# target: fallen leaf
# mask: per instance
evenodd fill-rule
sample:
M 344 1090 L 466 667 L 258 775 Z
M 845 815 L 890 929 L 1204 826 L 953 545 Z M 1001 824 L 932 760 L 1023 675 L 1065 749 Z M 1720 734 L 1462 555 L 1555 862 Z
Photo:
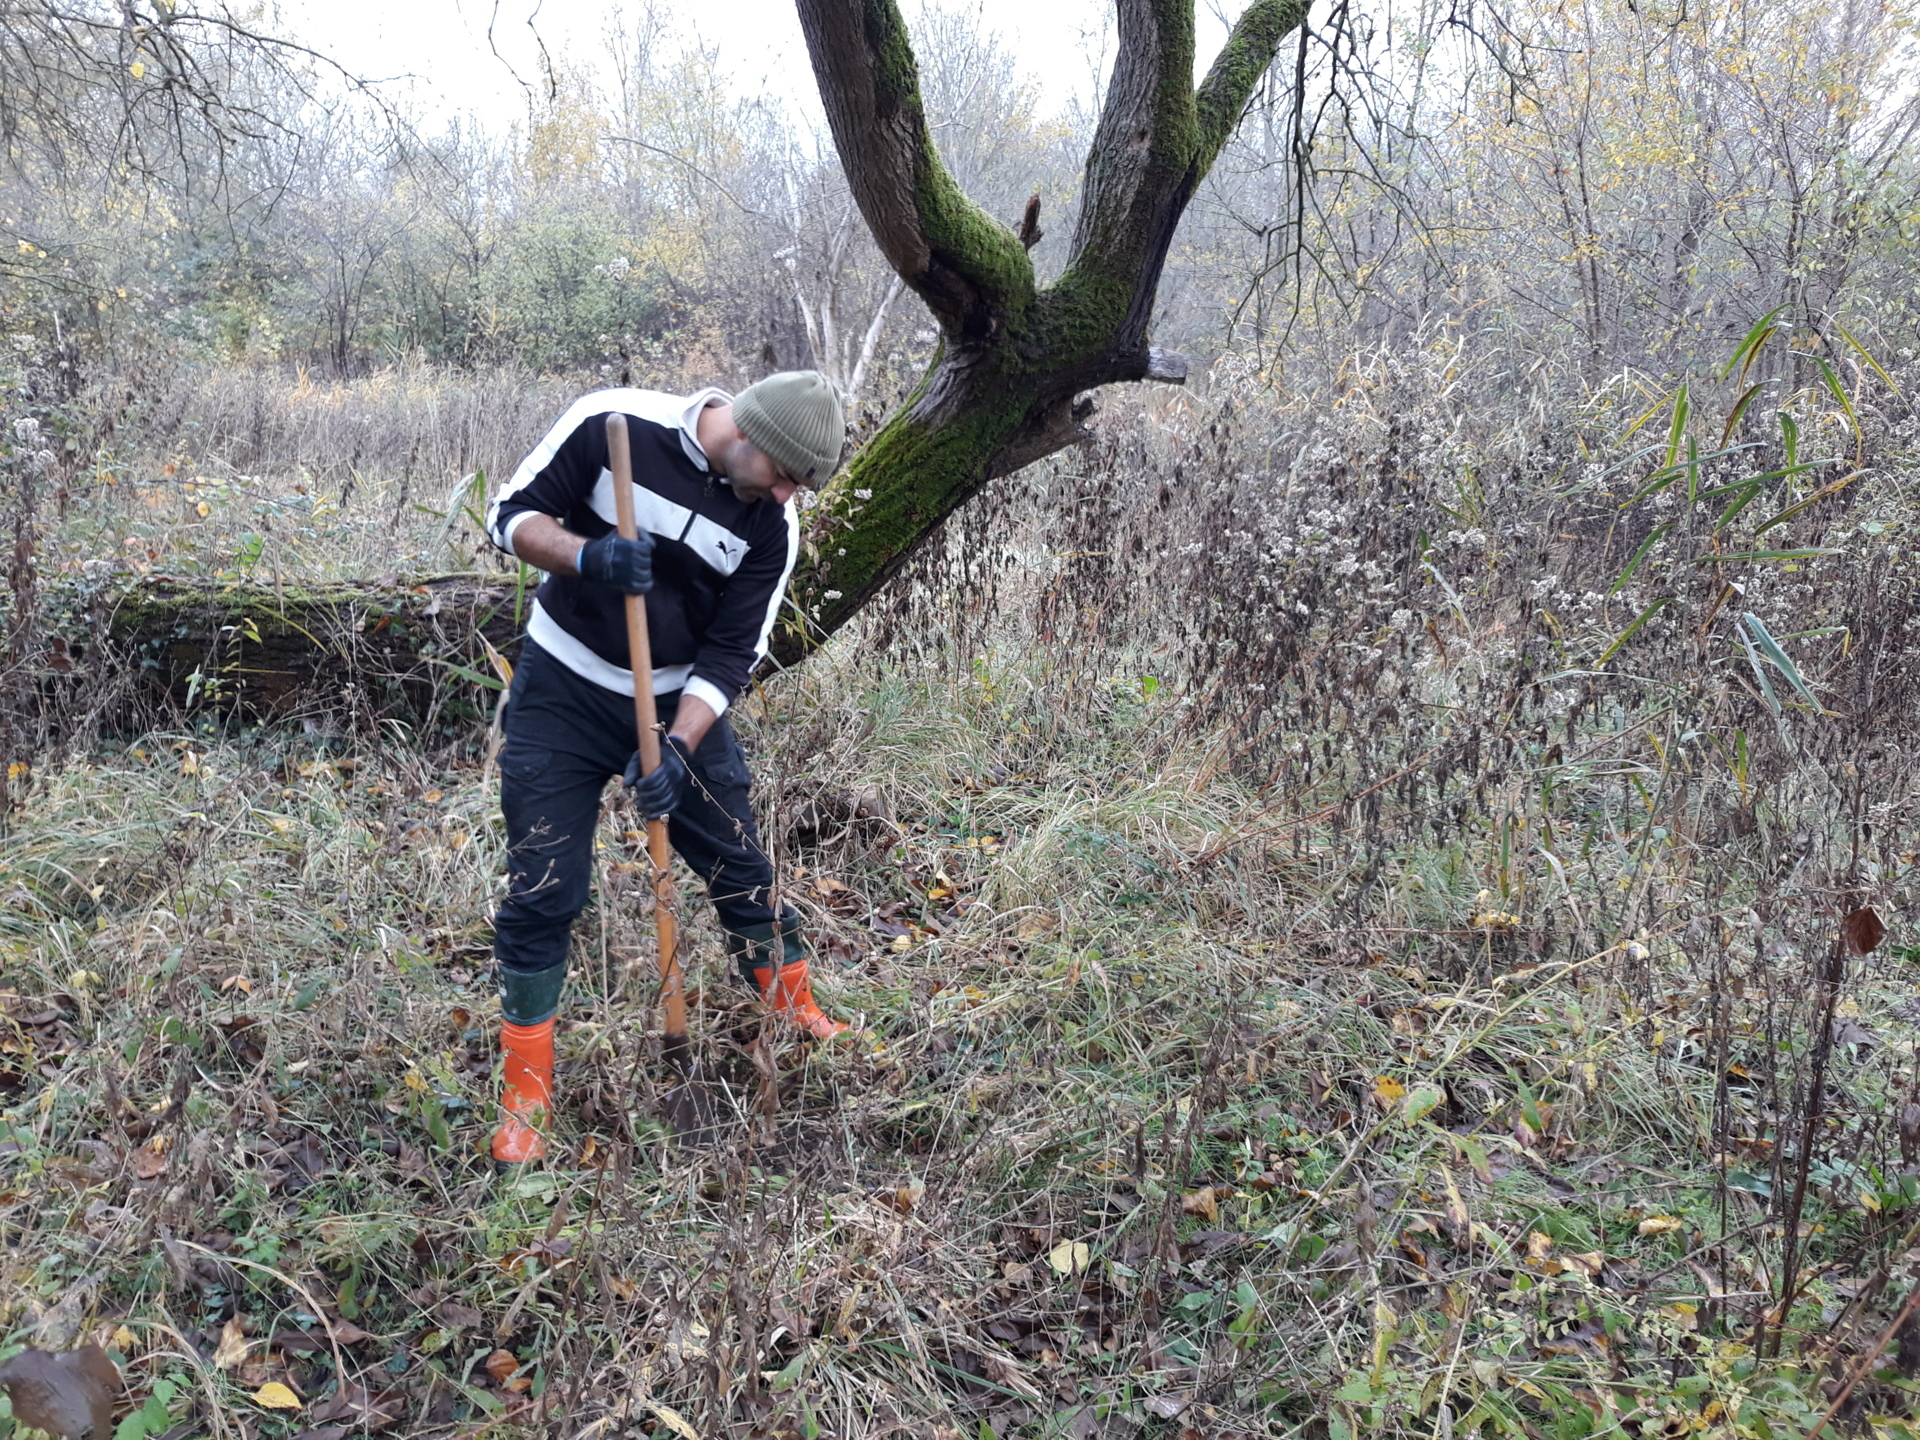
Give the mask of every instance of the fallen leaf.
M 497 1384 L 514 1393 L 523 1392 L 531 1386 L 531 1377 L 515 1377 L 515 1373 L 520 1367 L 520 1363 L 511 1351 L 504 1349 L 495 1349 L 484 1362 L 484 1368 Z
M 885 1203 L 902 1215 L 911 1215 L 926 1195 L 926 1185 L 918 1183 L 897 1187 L 892 1193 L 882 1197 Z
M 1603 1252 L 1592 1252 L 1564 1254 L 1560 1258 L 1568 1268 L 1576 1270 L 1590 1278 L 1597 1278 L 1606 1262 Z
M 1420 1121 L 1447 1100 L 1445 1089 L 1430 1083 L 1423 1083 L 1413 1088 L 1405 1097 L 1402 1103 L 1402 1117 L 1410 1123 Z
M 1191 1403 L 1192 1396 L 1168 1394 L 1148 1398 L 1143 1404 L 1143 1409 L 1150 1415 L 1163 1420 L 1171 1420 L 1180 1415 Z
M 1863 956 L 1871 952 L 1880 944 L 1886 933 L 1885 927 L 1875 911 L 1868 906 L 1851 912 L 1842 922 L 1841 931 L 1847 946 L 1853 954 Z
M 647 1397 L 642 1401 L 672 1432 L 683 1440 L 703 1440 L 698 1431 L 683 1417 L 677 1411 L 657 1400 Z
M 455 1330 L 475 1328 L 482 1324 L 483 1316 L 479 1310 L 453 1301 L 444 1301 L 436 1308 L 435 1313 L 443 1325 Z
M 316 1421 L 345 1420 L 351 1429 L 375 1432 L 389 1428 L 398 1423 L 407 1412 L 407 1396 L 397 1392 L 370 1393 L 362 1382 L 350 1382 L 343 1385 L 330 1397 L 315 1406 L 309 1415 Z
M 129 1155 L 130 1166 L 136 1178 L 143 1181 L 153 1180 L 166 1171 L 168 1162 L 164 1152 L 164 1137 L 156 1137 L 155 1141 L 135 1149 Z
M 1212 1187 L 1203 1187 L 1199 1191 L 1183 1193 L 1181 1197 L 1181 1208 L 1183 1213 L 1203 1218 L 1210 1222 L 1217 1221 L 1219 1212 L 1218 1197 Z
M 75 1351 L 57 1353 L 34 1349 L 25 1350 L 0 1366 L 0 1389 L 7 1391 L 16 1422 L 75 1440 L 85 1437 L 105 1437 L 110 1433 L 112 1404 L 121 1387 L 120 1374 L 99 1344 L 89 1344 Z
M 1051 1249 L 1048 1255 L 1049 1264 L 1059 1274 L 1064 1275 L 1084 1273 L 1090 1264 L 1091 1256 L 1090 1246 L 1084 1242 L 1062 1241 Z
M 222 1370 L 230 1370 L 244 1363 L 250 1348 L 237 1316 L 224 1324 L 213 1358 L 216 1367 Z
M 1455 1247 L 1465 1249 L 1471 1242 L 1471 1220 L 1469 1208 L 1450 1171 L 1443 1168 L 1439 1171 L 1447 1196 L 1445 1214 Z
M 342 1345 L 354 1345 L 369 1338 L 369 1333 L 349 1320 L 330 1318 L 324 1321 L 329 1334 L 334 1341 Z
M 1407 1092 L 1405 1085 L 1389 1076 L 1380 1076 L 1375 1079 L 1373 1090 L 1373 1098 L 1382 1110 L 1391 1110 L 1406 1098 Z
M 268 1382 L 255 1391 L 252 1397 L 256 1403 L 268 1409 L 283 1410 L 299 1410 L 303 1404 L 288 1386 L 280 1382 Z
M 1683 1228 L 1684 1222 L 1678 1218 L 1667 1215 L 1653 1215 L 1642 1220 L 1637 1227 L 1638 1234 L 1642 1236 L 1651 1236 L 1668 1233 Z
M 1527 1258 L 1532 1261 L 1544 1261 L 1550 1256 L 1554 1243 L 1551 1236 L 1541 1231 L 1531 1231 L 1527 1239 Z

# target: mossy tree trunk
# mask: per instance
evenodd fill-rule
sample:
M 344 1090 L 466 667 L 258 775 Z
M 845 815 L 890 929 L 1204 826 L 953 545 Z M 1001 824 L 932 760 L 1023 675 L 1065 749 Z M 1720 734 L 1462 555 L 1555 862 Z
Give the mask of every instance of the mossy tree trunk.
M 888 262 L 930 308 L 943 333 L 935 358 L 908 400 L 830 486 L 815 512 L 792 591 L 802 617 L 775 638 L 776 659 L 797 660 L 857 612 L 949 514 L 988 481 L 1090 437 L 1091 390 L 1114 382 L 1182 378 L 1185 364 L 1150 347 L 1147 327 L 1177 221 L 1235 126 L 1281 40 L 1303 23 L 1308 0 L 1252 0 L 1198 90 L 1192 86 L 1195 46 L 1193 0 L 1118 0 L 1118 54 L 1085 170 L 1081 210 L 1064 271 L 1051 287 L 1038 286 L 1028 251 L 1037 235 L 1034 206 L 1017 234 L 960 193 L 931 144 L 906 27 L 894 0 L 798 0 L 799 12 L 830 126 L 857 202 Z

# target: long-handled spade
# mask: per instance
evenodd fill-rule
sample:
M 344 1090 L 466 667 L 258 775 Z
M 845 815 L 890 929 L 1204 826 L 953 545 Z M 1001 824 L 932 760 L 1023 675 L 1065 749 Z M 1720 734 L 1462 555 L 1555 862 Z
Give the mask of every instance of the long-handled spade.
M 688 1037 L 684 982 L 677 952 L 677 931 L 667 823 L 664 818 L 646 818 L 648 852 L 652 863 L 658 960 L 664 1010 L 663 1053 L 679 1081 L 662 1097 L 663 1114 L 677 1134 L 694 1139 L 712 1130 L 714 1108 L 697 1075 Z M 651 681 L 652 667 L 644 597 L 630 594 L 624 598 L 642 774 L 651 773 L 660 764 L 660 739 Z M 617 413 L 608 416 L 607 430 L 618 534 L 627 539 L 638 538 L 633 498 L 631 451 L 625 416 Z

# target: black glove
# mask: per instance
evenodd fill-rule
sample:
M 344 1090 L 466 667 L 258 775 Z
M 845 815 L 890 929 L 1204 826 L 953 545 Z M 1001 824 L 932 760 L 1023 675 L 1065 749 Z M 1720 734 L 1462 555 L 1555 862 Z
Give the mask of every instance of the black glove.
M 578 556 L 578 566 L 581 576 L 629 595 L 645 594 L 653 587 L 652 559 L 652 537 L 644 532 L 636 540 L 629 540 L 612 532 L 584 544 Z
M 651 819 L 671 815 L 684 796 L 690 782 L 690 774 L 682 742 L 669 735 L 663 739 L 660 750 L 660 764 L 652 773 L 642 776 L 640 755 L 637 750 L 629 761 L 624 779 L 644 817 Z

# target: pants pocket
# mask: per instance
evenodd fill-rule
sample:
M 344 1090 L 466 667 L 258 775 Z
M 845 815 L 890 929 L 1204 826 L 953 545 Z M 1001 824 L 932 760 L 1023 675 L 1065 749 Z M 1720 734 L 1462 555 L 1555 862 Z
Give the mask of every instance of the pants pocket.
M 751 775 L 744 752 L 730 730 L 716 726 L 693 756 L 692 769 L 715 790 L 745 789 L 750 785 Z
M 509 737 L 499 757 L 500 770 L 505 779 L 521 784 L 530 783 L 538 779 L 550 766 L 553 756 L 552 749 Z

